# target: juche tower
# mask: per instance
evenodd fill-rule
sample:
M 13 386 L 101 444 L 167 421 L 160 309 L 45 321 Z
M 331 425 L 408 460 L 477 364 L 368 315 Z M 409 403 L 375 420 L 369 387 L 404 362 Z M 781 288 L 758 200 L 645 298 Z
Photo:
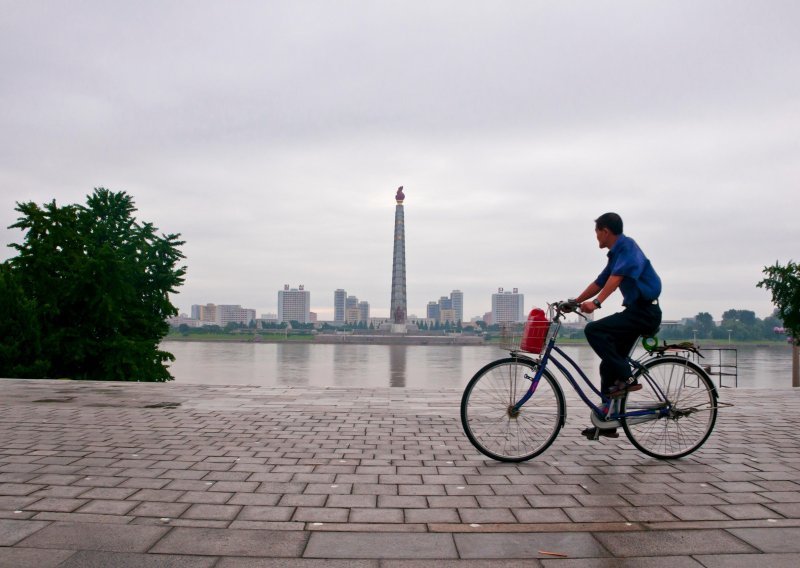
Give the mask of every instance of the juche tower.
M 396 202 L 394 234 L 393 265 L 390 311 L 390 316 L 393 332 L 405 333 L 407 329 L 406 323 L 407 313 L 406 278 L 405 247 L 404 220 L 404 212 L 403 203 L 405 198 L 402 185 L 397 190 L 395 198 Z

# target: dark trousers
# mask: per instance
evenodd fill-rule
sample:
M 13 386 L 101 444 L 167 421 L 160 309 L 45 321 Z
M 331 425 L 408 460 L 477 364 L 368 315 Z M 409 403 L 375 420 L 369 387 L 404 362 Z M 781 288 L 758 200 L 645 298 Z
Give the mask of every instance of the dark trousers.
M 590 345 L 600 358 L 601 393 L 608 393 L 609 388 L 618 380 L 624 380 L 631 376 L 632 371 L 627 359 L 634 344 L 640 336 L 652 335 L 657 331 L 661 321 L 661 310 L 657 304 L 647 303 L 639 303 L 626 307 L 623 311 L 586 324 L 585 335 Z

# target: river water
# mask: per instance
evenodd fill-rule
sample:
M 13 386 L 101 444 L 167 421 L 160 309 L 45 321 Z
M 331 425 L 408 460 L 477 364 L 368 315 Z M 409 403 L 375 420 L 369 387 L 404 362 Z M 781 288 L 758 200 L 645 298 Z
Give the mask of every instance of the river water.
M 172 353 L 177 357 L 169 369 L 177 383 L 288 386 L 408 387 L 426 389 L 461 388 L 482 366 L 495 359 L 507 356 L 507 352 L 492 346 L 445 346 L 272 343 L 261 344 L 210 342 L 186 342 L 166 341 L 161 348 Z M 739 387 L 754 388 L 791 387 L 791 347 L 786 343 L 767 346 L 737 346 L 735 353 Z M 599 382 L 597 368 L 599 360 L 587 345 L 564 347 L 564 351 L 578 363 L 592 380 Z M 706 351 L 700 364 L 734 364 L 733 352 Z M 724 386 L 734 386 L 734 377 L 723 377 Z M 712 376 L 715 383 L 719 385 L 719 376 Z

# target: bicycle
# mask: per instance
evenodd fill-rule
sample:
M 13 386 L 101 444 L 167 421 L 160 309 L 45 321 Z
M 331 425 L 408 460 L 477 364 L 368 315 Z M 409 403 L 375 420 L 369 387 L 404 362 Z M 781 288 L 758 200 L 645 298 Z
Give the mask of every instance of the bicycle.
M 646 353 L 637 359 L 628 358 L 641 388 L 614 399 L 603 396 L 578 365 L 556 344 L 563 317 L 569 313 L 579 313 L 577 302 L 557 302 L 548 306 L 548 316 L 539 327 L 540 337 L 531 348 L 529 340 L 525 352 L 512 347 L 509 357 L 491 362 L 478 371 L 466 386 L 461 403 L 461 421 L 468 439 L 483 454 L 493 459 L 506 462 L 522 462 L 541 454 L 555 441 L 566 420 L 566 406 L 564 392 L 550 369 L 551 364 L 564 376 L 591 411 L 592 424 L 600 429 L 622 428 L 633 446 L 645 454 L 660 459 L 672 459 L 686 456 L 701 447 L 713 431 L 719 407 L 728 405 L 719 403 L 717 391 L 707 373 L 687 356 L 690 351 L 702 357 L 694 344 L 660 345 L 655 337 L 642 338 Z M 566 365 L 555 354 L 565 360 L 604 404 L 599 407 L 588 397 Z

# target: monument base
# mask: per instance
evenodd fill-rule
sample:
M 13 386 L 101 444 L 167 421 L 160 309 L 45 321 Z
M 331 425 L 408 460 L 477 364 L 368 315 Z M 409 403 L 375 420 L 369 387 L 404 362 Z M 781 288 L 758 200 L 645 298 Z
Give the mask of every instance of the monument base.
M 411 323 L 405 323 L 399 324 L 395 323 L 385 322 L 380 325 L 378 329 L 379 332 L 389 334 L 397 334 L 406 335 L 410 333 L 415 333 L 419 331 L 419 327 L 415 324 Z

